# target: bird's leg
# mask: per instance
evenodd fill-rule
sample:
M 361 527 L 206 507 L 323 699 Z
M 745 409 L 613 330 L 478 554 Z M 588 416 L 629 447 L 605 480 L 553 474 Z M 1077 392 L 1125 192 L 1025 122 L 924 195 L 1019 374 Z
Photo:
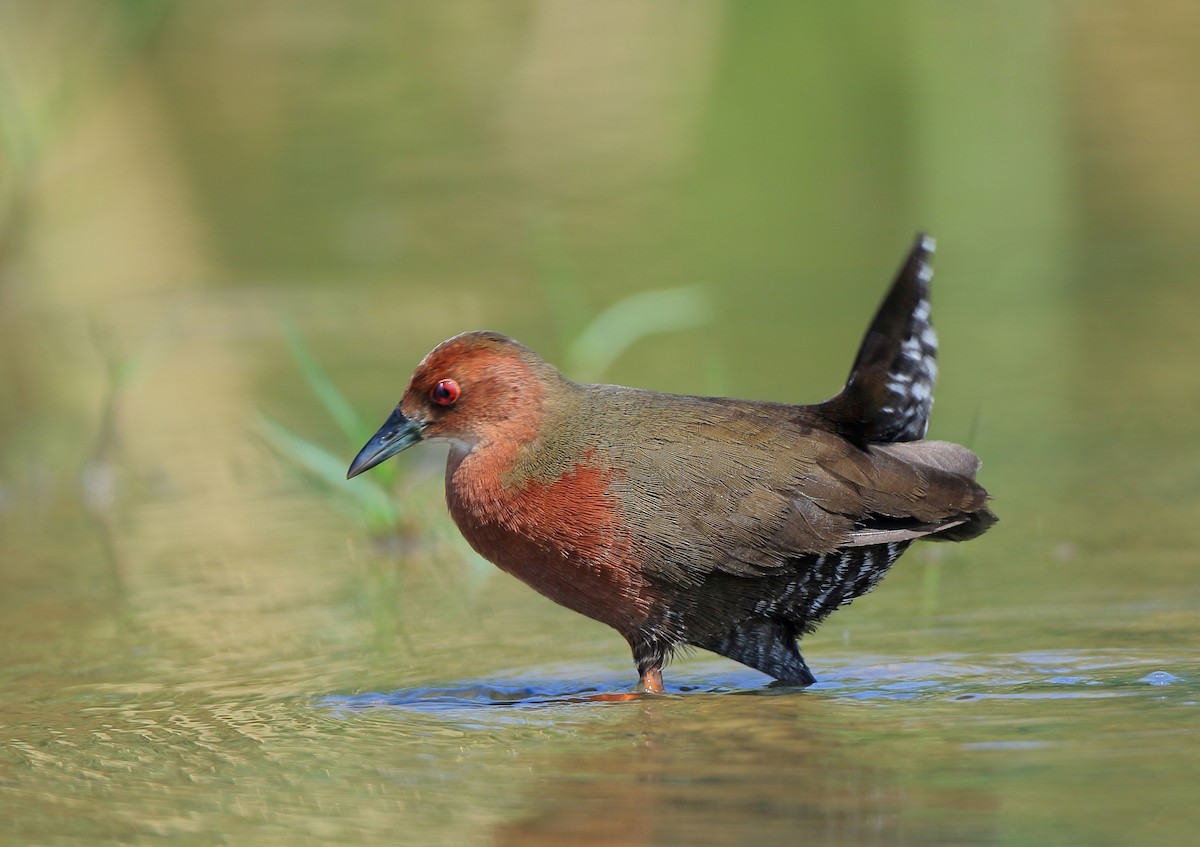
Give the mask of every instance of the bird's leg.
M 638 686 L 631 692 L 595 694 L 588 697 L 589 700 L 605 702 L 621 702 L 636 701 L 644 695 L 656 695 L 665 693 L 661 671 L 667 657 L 664 650 L 651 642 L 629 638 L 639 675 Z
M 639 684 L 633 692 L 611 693 L 605 693 L 590 695 L 586 699 L 590 701 L 603 702 L 623 702 L 636 701 L 642 696 L 648 694 L 665 694 L 661 674 L 662 658 L 654 660 L 647 660 L 639 662 Z
M 651 667 L 639 668 L 640 677 L 637 689 L 638 693 L 653 694 L 661 694 L 665 693 L 665 689 L 663 685 L 661 671 L 661 666 L 656 665 Z
M 639 682 L 635 692 L 642 694 L 664 694 L 665 690 L 662 680 L 662 668 L 666 660 L 666 652 L 661 645 L 650 639 L 642 640 L 630 640 L 633 651 L 633 655 L 639 675 Z

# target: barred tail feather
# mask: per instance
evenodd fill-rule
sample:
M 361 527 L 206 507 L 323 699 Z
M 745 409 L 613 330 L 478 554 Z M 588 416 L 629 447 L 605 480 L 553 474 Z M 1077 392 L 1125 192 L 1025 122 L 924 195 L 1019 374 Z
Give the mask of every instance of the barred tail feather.
M 861 444 L 913 441 L 923 438 L 927 430 L 937 372 L 937 337 L 931 321 L 929 286 L 933 273 L 930 260 L 935 248 L 934 239 L 920 233 L 865 335 L 845 386 L 841 393 L 816 408 L 841 435 Z

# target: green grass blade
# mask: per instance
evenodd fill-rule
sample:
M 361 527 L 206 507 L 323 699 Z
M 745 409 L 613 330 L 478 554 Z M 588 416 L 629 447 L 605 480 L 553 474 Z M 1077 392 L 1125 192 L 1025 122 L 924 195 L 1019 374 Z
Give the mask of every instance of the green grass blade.
M 323 407 L 349 441 L 356 446 L 365 443 L 372 433 L 317 362 L 298 330 L 289 325 L 283 325 L 282 332 L 293 358 L 306 382 Z
M 304 439 L 273 419 L 263 416 L 260 421 L 260 428 L 267 444 L 289 463 L 301 469 L 318 481 L 340 493 L 344 493 L 357 504 L 368 526 L 374 530 L 393 529 L 399 524 L 399 512 L 395 502 L 384 488 L 370 478 L 358 478 L 351 483 L 345 477 L 347 464 L 343 459 Z

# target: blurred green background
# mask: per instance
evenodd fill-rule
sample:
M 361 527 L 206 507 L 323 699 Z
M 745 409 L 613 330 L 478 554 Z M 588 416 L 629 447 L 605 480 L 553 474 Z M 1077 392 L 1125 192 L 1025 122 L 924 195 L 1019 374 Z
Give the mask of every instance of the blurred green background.
M 1180 843 L 1195 827 L 1197 662 L 1200 520 L 1200 333 L 1200 6 L 1189 2 L 608 2 L 7 0 L 0 4 L 0 721 L 0 831 L 19 844 L 226 836 L 229 843 L 382 843 L 402 824 L 414 843 L 776 843 L 801 831 L 818 843 Z M 878 299 L 918 228 L 938 237 L 934 305 L 943 358 L 931 433 L 975 448 L 1002 524 L 971 546 L 910 553 L 875 595 L 836 615 L 805 651 L 834 691 L 800 698 L 703 697 L 647 705 L 639 712 L 550 707 L 515 719 L 452 711 L 349 718 L 313 704 L 325 696 L 446 686 L 461 700 L 470 680 L 516 679 L 517 701 L 585 681 L 619 689 L 633 673 L 620 638 L 537 597 L 465 552 L 441 507 L 439 452 L 427 448 L 356 490 L 331 481 L 359 446 L 349 433 L 382 422 L 423 353 L 455 332 L 484 327 L 512 334 L 575 376 L 672 391 L 812 402 L 836 393 Z M 755 688 L 763 679 L 701 656 L 667 673 L 700 688 Z M 935 693 L 916 703 L 873 697 L 906 677 L 987 701 L 966 717 Z M 1063 721 L 1064 700 L 1038 687 L 1061 678 L 1099 684 L 1103 696 Z M 758 814 L 763 781 L 795 789 Z M 737 738 L 706 749 L 712 725 L 738 726 Z M 332 388 L 362 417 L 339 422 Z M 1135 724 L 1150 734 L 1135 741 L 1111 729 Z M 749 772 L 737 764 L 749 749 L 765 764 Z M 1155 774 L 1130 786 L 1118 774 Z

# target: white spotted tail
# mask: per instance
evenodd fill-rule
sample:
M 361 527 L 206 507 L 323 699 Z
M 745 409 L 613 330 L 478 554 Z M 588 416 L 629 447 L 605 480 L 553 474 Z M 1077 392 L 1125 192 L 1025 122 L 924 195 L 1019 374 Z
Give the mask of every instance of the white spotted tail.
M 845 386 L 840 394 L 816 408 L 841 435 L 861 445 L 920 440 L 927 431 L 937 373 L 937 337 L 931 321 L 929 286 L 933 273 L 930 261 L 935 248 L 934 238 L 920 233 L 865 334 Z

